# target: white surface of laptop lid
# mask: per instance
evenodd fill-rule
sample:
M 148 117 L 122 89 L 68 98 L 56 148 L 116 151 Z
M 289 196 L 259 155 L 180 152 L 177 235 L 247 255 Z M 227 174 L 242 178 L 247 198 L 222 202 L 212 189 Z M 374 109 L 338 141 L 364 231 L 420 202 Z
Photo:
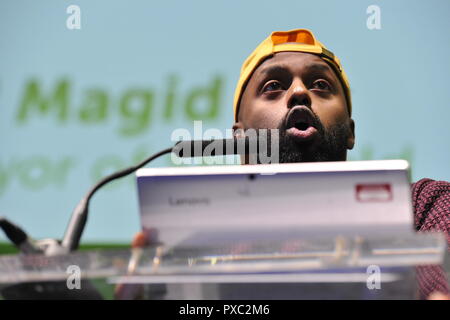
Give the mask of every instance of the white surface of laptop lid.
M 143 229 L 152 230 L 160 242 L 167 245 L 202 246 L 215 246 L 238 242 L 267 243 L 284 241 L 298 237 L 307 238 L 342 235 L 388 235 L 413 232 L 413 219 L 408 161 L 400 160 L 385 160 L 381 161 L 369 161 L 250 165 L 150 168 L 141 169 L 136 172 L 141 221 Z

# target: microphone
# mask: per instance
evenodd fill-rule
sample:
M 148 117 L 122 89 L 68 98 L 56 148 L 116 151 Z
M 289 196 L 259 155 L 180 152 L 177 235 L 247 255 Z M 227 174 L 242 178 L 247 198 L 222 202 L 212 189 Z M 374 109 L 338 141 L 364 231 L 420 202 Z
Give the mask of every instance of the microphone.
M 153 160 L 165 154 L 172 153 L 180 157 L 194 157 L 217 156 L 230 155 L 237 154 L 242 155 L 259 154 L 268 149 L 268 142 L 277 143 L 278 135 L 255 135 L 240 137 L 230 139 L 206 140 L 195 140 L 181 141 L 176 143 L 174 147 L 165 149 L 155 154 L 136 165 L 122 170 L 112 174 L 104 178 L 91 188 L 85 196 L 81 200 L 73 212 L 60 247 L 55 252 L 73 251 L 77 249 L 86 223 L 88 214 L 89 202 L 96 191 L 106 184 L 114 180 L 125 176 L 144 166 Z
M 237 137 L 230 139 L 204 140 L 196 140 L 180 141 L 172 148 L 172 152 L 179 157 L 197 157 L 214 156 L 237 155 L 259 154 L 260 153 L 267 150 L 268 146 L 268 141 L 267 137 L 262 135 L 258 136 L 253 136 Z M 271 136 L 271 140 L 273 141 L 275 137 Z
M 42 253 L 42 250 L 39 249 L 33 241 L 34 240 L 30 239 L 23 229 L 7 220 L 6 218 L 0 216 L 0 226 L 10 241 L 22 252 L 26 254 L 33 254 Z
M 53 281 L 55 280 L 45 281 L 45 280 L 37 282 L 32 281 L 28 282 L 22 282 L 0 288 L 0 294 L 5 300 L 30 299 L 92 299 L 99 300 L 104 298 L 102 296 L 89 280 L 81 279 L 82 286 L 79 290 L 69 290 L 66 281 Z M 0 227 L 4 232 L 10 241 L 25 255 L 32 254 L 38 254 L 53 255 L 48 251 L 59 246 L 56 241 L 52 239 L 41 240 L 36 242 L 31 239 L 22 228 L 12 223 L 4 217 L 0 217 Z

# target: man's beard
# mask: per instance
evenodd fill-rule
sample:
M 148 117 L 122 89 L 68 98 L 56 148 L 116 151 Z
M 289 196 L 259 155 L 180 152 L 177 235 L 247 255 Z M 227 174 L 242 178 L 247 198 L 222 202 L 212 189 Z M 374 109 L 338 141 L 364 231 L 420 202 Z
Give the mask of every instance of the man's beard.
M 279 128 L 279 163 L 310 162 L 333 161 L 342 161 L 346 160 L 347 140 L 351 132 L 348 124 L 344 123 L 336 125 L 327 130 L 326 130 L 316 114 L 314 113 L 314 126 L 318 131 L 318 137 L 312 141 L 303 143 L 299 143 L 286 134 L 287 128 L 285 126 L 286 121 L 283 120 Z

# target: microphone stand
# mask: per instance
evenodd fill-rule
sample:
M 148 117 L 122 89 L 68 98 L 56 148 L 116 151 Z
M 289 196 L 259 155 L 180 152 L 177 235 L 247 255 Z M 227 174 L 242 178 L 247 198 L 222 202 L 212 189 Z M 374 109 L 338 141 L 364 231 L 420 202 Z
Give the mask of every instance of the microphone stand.
M 144 166 L 155 159 L 161 156 L 172 152 L 172 148 L 167 148 L 153 155 L 136 165 L 122 170 L 112 174 L 104 178 L 91 188 L 85 196 L 78 204 L 72 214 L 71 219 L 64 235 L 61 246 L 64 252 L 68 252 L 76 250 L 78 248 L 80 239 L 86 223 L 88 214 L 89 202 L 95 192 L 104 185 L 114 180 L 125 176 Z
M 114 173 L 104 178 L 94 185 L 80 201 L 73 212 L 62 241 L 54 239 L 45 239 L 37 241 L 32 241 L 22 229 L 9 221 L 5 217 L 0 217 L 0 227 L 5 233 L 9 240 L 24 254 L 33 254 L 40 253 L 49 256 L 64 254 L 71 252 L 78 249 L 80 239 L 87 220 L 89 203 L 92 197 L 97 190 L 106 184 L 114 180 L 125 176 L 144 166 L 153 160 L 161 156 L 172 152 L 172 148 L 167 148 L 153 155 L 136 165 Z
M 266 142 L 262 137 L 250 136 L 246 136 L 241 138 L 209 140 L 197 140 L 179 141 L 173 147 L 165 149 L 149 157 L 136 165 L 119 171 L 105 177 L 93 186 L 80 201 L 73 211 L 62 241 L 54 239 L 45 239 L 37 241 L 31 241 L 24 231 L 4 218 L 0 218 L 0 226 L 13 244 L 20 249 L 21 252 L 27 254 L 39 253 L 48 256 L 67 254 L 78 249 L 80 240 L 87 221 L 89 205 L 91 199 L 95 192 L 108 183 L 114 180 L 125 176 L 133 172 L 159 157 L 166 154 L 173 153 L 179 157 L 199 157 L 203 156 L 203 151 L 213 147 L 211 155 L 215 156 L 235 154 L 241 154 L 258 153 L 261 146 Z M 251 146 L 257 146 L 253 150 Z

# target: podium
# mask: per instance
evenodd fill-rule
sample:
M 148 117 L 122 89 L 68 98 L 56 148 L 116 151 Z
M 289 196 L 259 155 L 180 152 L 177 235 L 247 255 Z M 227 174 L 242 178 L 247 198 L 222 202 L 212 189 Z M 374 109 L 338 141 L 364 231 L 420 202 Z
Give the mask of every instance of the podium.
M 417 274 L 423 266 L 442 268 L 448 280 L 450 265 L 445 237 L 438 233 L 413 233 L 385 238 L 341 237 L 303 240 L 299 239 L 289 245 L 276 243 L 271 246 L 245 246 L 241 243 L 227 248 L 209 247 L 196 248 L 180 247 L 165 248 L 161 245 L 138 249 L 80 251 L 66 255 L 48 257 L 41 255 L 10 255 L 0 256 L 0 275 L 1 293 L 5 299 L 91 299 L 114 298 L 112 291 L 119 286 L 127 286 L 132 290 L 141 290 L 139 298 L 150 299 L 343 299 L 418 299 L 419 286 Z M 80 270 L 80 288 L 69 288 L 74 279 L 74 266 Z
M 422 298 L 423 293 L 448 287 L 450 265 L 446 239 L 443 233 L 417 233 L 412 229 L 413 219 L 408 163 L 401 160 L 386 161 L 286 164 L 238 166 L 140 169 L 137 178 L 142 228 L 153 245 L 129 250 L 94 250 L 54 256 L 34 255 L 0 256 L 0 284 L 5 298 L 21 298 L 36 297 L 99 298 L 97 287 L 107 287 L 106 298 L 111 298 L 114 290 L 117 298 L 180 299 L 409 299 Z

